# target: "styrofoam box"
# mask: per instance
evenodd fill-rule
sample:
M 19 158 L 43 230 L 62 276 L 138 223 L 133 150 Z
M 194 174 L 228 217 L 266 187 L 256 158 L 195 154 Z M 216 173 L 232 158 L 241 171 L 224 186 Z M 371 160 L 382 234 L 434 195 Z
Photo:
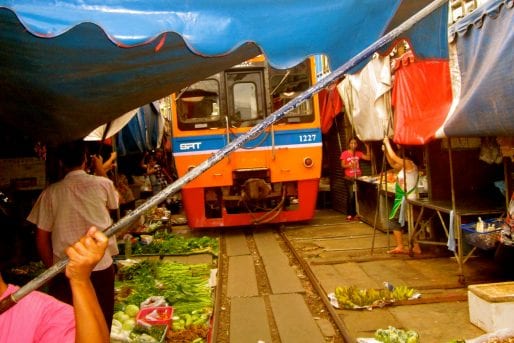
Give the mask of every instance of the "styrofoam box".
M 514 282 L 502 282 L 500 283 L 479 284 L 468 286 L 468 299 L 470 322 L 487 332 L 492 332 L 504 328 L 514 329 Z

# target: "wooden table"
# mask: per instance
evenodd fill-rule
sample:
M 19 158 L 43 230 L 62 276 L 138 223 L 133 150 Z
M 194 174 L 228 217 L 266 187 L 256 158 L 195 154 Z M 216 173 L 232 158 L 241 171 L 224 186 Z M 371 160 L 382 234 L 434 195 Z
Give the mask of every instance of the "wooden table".
M 429 224 L 425 219 L 429 216 L 437 216 L 443 228 L 446 239 L 452 234 L 455 240 L 455 248 L 454 255 L 458 264 L 459 272 L 459 282 L 464 283 L 463 265 L 476 249 L 475 247 L 465 255 L 463 252 L 463 237 L 461 227 L 463 217 L 474 217 L 473 220 L 476 221 L 478 217 L 483 217 L 500 216 L 506 211 L 500 206 L 493 205 L 485 200 L 469 200 L 465 202 L 458 202 L 453 209 L 451 201 L 436 201 L 424 199 L 422 200 L 407 200 L 408 206 L 407 213 L 408 217 L 409 251 L 412 256 L 412 247 L 415 240 L 423 244 L 442 245 L 446 246 L 448 242 L 442 242 L 427 240 L 417 240 L 419 234 L 426 229 Z M 453 234 L 450 230 L 452 223 L 449 221 L 453 210 Z

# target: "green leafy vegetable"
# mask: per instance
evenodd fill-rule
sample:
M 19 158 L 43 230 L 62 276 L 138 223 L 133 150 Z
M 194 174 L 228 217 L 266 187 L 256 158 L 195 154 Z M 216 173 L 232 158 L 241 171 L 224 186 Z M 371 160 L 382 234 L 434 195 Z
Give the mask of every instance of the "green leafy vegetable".
M 374 338 L 380 342 L 389 343 L 418 343 L 420 342 L 419 338 L 419 334 L 415 331 L 411 330 L 403 330 L 390 326 L 386 329 L 378 329 L 375 333 Z
M 203 253 L 210 253 L 217 256 L 219 249 L 219 244 L 218 239 L 205 236 L 203 237 L 191 237 L 187 238 L 183 236 L 165 232 L 157 232 L 154 236 L 153 241 L 149 244 L 138 244 L 133 247 L 132 253 L 137 254 L 177 255 L 183 255 Z

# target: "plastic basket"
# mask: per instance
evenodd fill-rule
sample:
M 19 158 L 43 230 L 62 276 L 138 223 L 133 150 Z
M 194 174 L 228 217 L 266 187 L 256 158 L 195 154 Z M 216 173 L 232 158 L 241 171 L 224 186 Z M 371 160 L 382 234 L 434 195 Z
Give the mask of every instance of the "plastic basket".
M 463 233 L 463 237 L 465 242 L 469 244 L 482 250 L 490 250 L 495 248 L 499 241 L 501 232 L 501 227 L 494 230 L 485 232 L 478 232 L 473 228 L 465 227 L 461 227 Z

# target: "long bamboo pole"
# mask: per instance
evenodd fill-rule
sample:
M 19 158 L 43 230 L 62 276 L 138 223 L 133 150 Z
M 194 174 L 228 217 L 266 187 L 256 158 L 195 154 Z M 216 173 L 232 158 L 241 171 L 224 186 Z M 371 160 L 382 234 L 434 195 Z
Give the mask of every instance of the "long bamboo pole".
M 155 195 L 150 198 L 143 204 L 129 214 L 125 216 L 105 231 L 106 236 L 110 237 L 121 231 L 133 223 L 144 213 L 181 189 L 186 184 L 199 176 L 208 169 L 228 155 L 242 146 L 249 140 L 274 123 L 284 117 L 286 113 L 296 108 L 305 101 L 332 83 L 342 78 L 346 72 L 365 60 L 378 50 L 394 40 L 421 20 L 447 2 L 447 0 L 435 0 L 394 29 L 370 45 L 348 61 L 311 87 L 273 113 L 251 129 L 245 134 L 238 137 L 196 167 Z M 63 270 L 68 262 L 68 258 L 63 258 L 44 272 L 10 295 L 0 301 L 0 315 L 13 306 L 25 296 L 40 287 Z

